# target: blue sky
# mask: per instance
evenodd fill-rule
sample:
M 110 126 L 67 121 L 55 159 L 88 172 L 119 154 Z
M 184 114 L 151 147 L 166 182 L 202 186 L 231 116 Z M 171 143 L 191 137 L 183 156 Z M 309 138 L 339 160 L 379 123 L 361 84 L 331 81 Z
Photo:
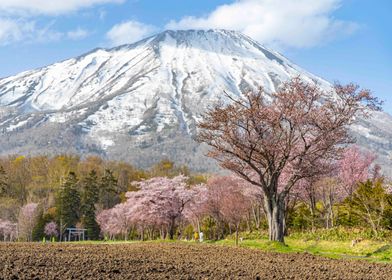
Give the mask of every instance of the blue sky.
M 392 1 L 386 0 L 241 0 L 234 1 L 225 0 L 168 0 L 162 1 L 148 0 L 0 0 L 0 77 L 12 75 L 22 71 L 42 66 L 79 55 L 97 47 L 109 47 L 124 43 L 130 43 L 149 35 L 168 29 L 209 28 L 224 28 L 238 30 L 250 36 L 269 47 L 278 50 L 301 67 L 330 81 L 339 81 L 345 83 L 352 81 L 372 90 L 378 96 L 386 101 L 385 110 L 392 113 L 392 16 Z

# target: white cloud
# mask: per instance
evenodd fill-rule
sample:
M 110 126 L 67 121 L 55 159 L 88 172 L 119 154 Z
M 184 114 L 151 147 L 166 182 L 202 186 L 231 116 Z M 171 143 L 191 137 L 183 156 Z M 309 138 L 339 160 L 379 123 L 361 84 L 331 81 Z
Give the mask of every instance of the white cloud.
M 131 20 L 115 25 L 107 32 L 106 37 L 109 41 L 110 45 L 115 46 L 121 45 L 123 44 L 132 43 L 144 38 L 149 35 L 150 35 L 158 29 L 152 25 L 148 25 L 135 21 Z
M 77 29 L 73 30 L 67 32 L 67 37 L 72 40 L 78 40 L 86 38 L 89 34 L 90 33 L 86 30 L 79 27 Z
M 238 0 L 233 3 L 219 6 L 214 11 L 203 17 L 196 17 L 190 16 L 184 17 L 178 21 L 172 21 L 167 24 L 165 28 L 172 29 L 207 29 L 211 28 L 228 29 L 240 31 L 249 36 L 262 43 L 282 47 L 310 47 L 324 43 L 343 35 L 352 34 L 359 26 L 355 23 L 336 19 L 331 15 L 341 6 L 342 0 L 242 0 Z
M 89 35 L 88 31 L 80 28 L 66 32 L 58 31 L 53 28 L 54 21 L 44 26 L 36 24 L 37 20 L 41 19 L 40 16 L 56 16 L 78 11 L 81 9 L 91 7 L 95 5 L 113 3 L 122 3 L 127 0 L 0 0 L 0 46 L 16 43 L 44 43 L 66 39 L 75 40 L 82 39 Z
M 36 15 L 40 14 L 49 15 L 55 15 L 67 13 L 79 10 L 80 9 L 90 7 L 95 5 L 111 3 L 122 3 L 126 0 L 0 0 L 0 11 L 4 13 L 11 14 L 29 14 Z
M 80 28 L 66 32 L 55 31 L 52 27 L 54 25 L 54 21 L 44 26 L 39 26 L 35 21 L 22 19 L 0 18 L 0 46 L 3 46 L 18 43 L 46 43 L 51 42 L 58 41 L 62 39 L 79 40 L 84 38 L 88 36 L 90 32 L 84 29 Z
M 0 45 L 6 45 L 10 43 L 11 42 L 20 40 L 22 37 L 24 32 L 31 30 L 32 28 L 31 24 L 22 24 L 12 20 L 6 19 L 0 19 Z
M 28 21 L 21 19 L 16 20 L 7 18 L 0 18 L 0 46 L 9 45 L 9 44 L 23 42 L 23 43 L 38 42 L 46 42 L 59 40 L 62 36 L 62 33 L 58 32 L 52 30 L 50 25 L 44 27 L 38 28 L 34 21 Z

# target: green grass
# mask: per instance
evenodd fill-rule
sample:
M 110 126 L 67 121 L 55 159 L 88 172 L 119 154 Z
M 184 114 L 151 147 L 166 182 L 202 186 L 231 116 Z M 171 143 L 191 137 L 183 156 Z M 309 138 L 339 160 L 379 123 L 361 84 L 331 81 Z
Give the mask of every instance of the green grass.
M 365 240 L 358 243 L 353 247 L 351 246 L 351 242 L 347 241 L 328 241 L 304 240 L 295 238 L 285 237 L 285 245 L 278 242 L 272 242 L 265 239 L 251 240 L 243 240 L 239 246 L 242 247 L 257 249 L 270 252 L 289 253 L 299 252 L 312 254 L 337 259 L 345 258 L 352 259 L 362 259 L 377 262 L 385 262 L 392 263 L 392 244 L 387 242 Z M 209 242 L 213 244 L 231 246 L 235 246 L 234 240 L 223 240 L 215 242 Z

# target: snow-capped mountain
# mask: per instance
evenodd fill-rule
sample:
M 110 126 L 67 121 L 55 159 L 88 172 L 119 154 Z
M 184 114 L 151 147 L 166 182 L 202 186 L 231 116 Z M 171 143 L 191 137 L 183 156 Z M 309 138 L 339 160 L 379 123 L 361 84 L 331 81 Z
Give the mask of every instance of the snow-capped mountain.
M 190 30 L 186 31 L 166 31 L 131 45 L 125 45 L 111 49 L 96 49 L 86 54 L 35 70 L 27 71 L 11 77 L 0 79 L 0 150 L 1 154 L 18 153 L 91 153 L 132 162 L 140 166 L 148 166 L 163 158 L 169 158 L 177 162 L 187 164 L 197 170 L 212 170 L 215 164 L 203 156 L 207 148 L 193 141 L 196 131 L 196 124 L 207 107 L 224 97 L 223 90 L 239 96 L 242 91 L 262 86 L 269 91 L 274 91 L 281 82 L 298 75 L 307 80 L 316 82 L 326 89 L 330 86 L 328 82 L 305 71 L 278 53 L 267 49 L 248 37 L 234 31 L 218 30 L 199 31 Z M 352 128 L 360 144 L 379 153 L 381 161 L 385 164 L 391 150 L 392 118 L 388 114 L 377 112 L 371 120 L 362 120 Z

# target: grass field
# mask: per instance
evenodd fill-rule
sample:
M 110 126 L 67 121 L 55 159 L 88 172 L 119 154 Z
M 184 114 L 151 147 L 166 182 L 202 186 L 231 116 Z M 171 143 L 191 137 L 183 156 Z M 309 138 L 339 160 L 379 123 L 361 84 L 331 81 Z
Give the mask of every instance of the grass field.
M 350 241 L 328 241 L 320 240 L 322 241 L 308 240 L 308 241 L 286 237 L 286 245 L 275 242 L 271 242 L 265 239 L 251 240 L 244 240 L 238 245 L 241 247 L 259 249 L 270 252 L 289 253 L 309 253 L 326 257 L 338 259 L 342 258 L 353 259 L 360 259 L 378 262 L 383 262 L 392 263 L 392 243 L 386 242 L 367 240 L 362 241 L 353 246 Z M 221 240 L 223 241 L 209 242 L 214 244 L 223 245 L 235 246 L 234 240 Z

